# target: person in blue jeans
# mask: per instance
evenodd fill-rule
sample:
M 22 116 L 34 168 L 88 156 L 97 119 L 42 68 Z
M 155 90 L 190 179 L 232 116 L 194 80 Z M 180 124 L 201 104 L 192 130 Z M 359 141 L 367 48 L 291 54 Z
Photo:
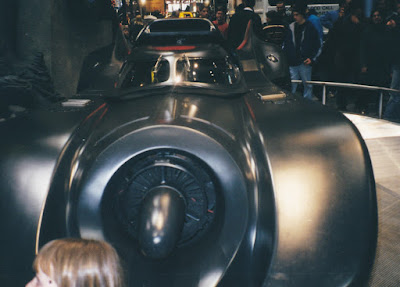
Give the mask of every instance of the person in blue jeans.
M 304 92 L 303 94 L 304 98 L 311 100 L 313 99 L 312 89 L 312 85 L 304 83 L 311 80 L 312 68 L 312 64 L 318 54 L 321 47 L 321 43 L 319 35 L 313 24 L 306 19 L 306 6 L 294 6 L 292 13 L 295 20 L 296 21 L 290 24 L 284 41 L 283 48 L 288 60 L 291 78 L 293 80 L 302 80 L 304 88 Z M 295 93 L 297 88 L 297 83 L 292 83 L 292 92 Z

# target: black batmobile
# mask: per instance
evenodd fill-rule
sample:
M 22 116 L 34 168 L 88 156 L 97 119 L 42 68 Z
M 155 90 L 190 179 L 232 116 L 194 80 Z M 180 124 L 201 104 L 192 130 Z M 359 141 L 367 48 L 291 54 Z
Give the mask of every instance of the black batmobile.
M 279 48 L 251 36 L 251 28 L 238 50 L 230 50 L 210 21 L 199 19 L 155 20 L 141 31 L 130 54 L 115 77 L 114 89 L 106 96 L 72 99 L 44 110 L 34 110 L 0 123 L 0 169 L 1 205 L 0 286 L 20 286 L 32 276 L 31 264 L 38 249 L 52 239 L 63 237 L 95 238 L 108 241 L 117 249 L 123 262 L 127 286 L 360 286 L 366 282 L 374 256 L 377 232 L 377 209 L 374 177 L 367 149 L 357 129 L 341 114 L 318 104 L 298 97 L 286 91 L 287 66 Z

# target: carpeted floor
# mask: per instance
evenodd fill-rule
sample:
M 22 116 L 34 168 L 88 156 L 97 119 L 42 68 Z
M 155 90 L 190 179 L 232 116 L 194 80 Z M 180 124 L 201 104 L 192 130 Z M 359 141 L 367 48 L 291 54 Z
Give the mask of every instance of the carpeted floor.
M 345 115 L 356 125 L 366 142 L 370 155 L 374 171 L 377 192 L 379 224 L 378 241 L 376 256 L 372 272 L 368 286 L 379 287 L 395 287 L 400 286 L 400 125 L 386 121 L 350 114 Z

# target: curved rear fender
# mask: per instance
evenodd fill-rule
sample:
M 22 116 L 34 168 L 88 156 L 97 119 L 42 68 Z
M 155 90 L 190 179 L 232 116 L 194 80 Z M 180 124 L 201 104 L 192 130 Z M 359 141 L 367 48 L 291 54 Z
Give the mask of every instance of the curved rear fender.
M 294 281 L 299 286 L 313 286 L 317 284 L 328 286 L 339 286 L 365 279 L 374 257 L 377 233 L 377 208 L 374 178 L 368 151 L 360 135 L 353 125 L 342 115 L 315 104 L 301 103 L 253 106 L 256 120 L 269 161 L 272 177 L 276 214 L 276 242 L 273 260 L 266 281 L 266 286 L 273 286 Z M 258 113 L 259 108 L 268 109 L 268 112 Z M 304 276 L 311 273 L 314 276 Z

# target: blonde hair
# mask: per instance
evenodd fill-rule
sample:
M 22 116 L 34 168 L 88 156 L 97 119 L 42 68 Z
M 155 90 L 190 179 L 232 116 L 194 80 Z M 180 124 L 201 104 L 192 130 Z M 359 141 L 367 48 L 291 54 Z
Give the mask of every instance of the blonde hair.
M 109 244 L 102 241 L 73 238 L 66 238 L 51 241 L 42 247 L 34 260 L 33 267 L 36 272 L 40 270 L 56 282 L 59 287 L 120 287 L 123 285 L 122 272 L 118 255 L 113 247 Z

